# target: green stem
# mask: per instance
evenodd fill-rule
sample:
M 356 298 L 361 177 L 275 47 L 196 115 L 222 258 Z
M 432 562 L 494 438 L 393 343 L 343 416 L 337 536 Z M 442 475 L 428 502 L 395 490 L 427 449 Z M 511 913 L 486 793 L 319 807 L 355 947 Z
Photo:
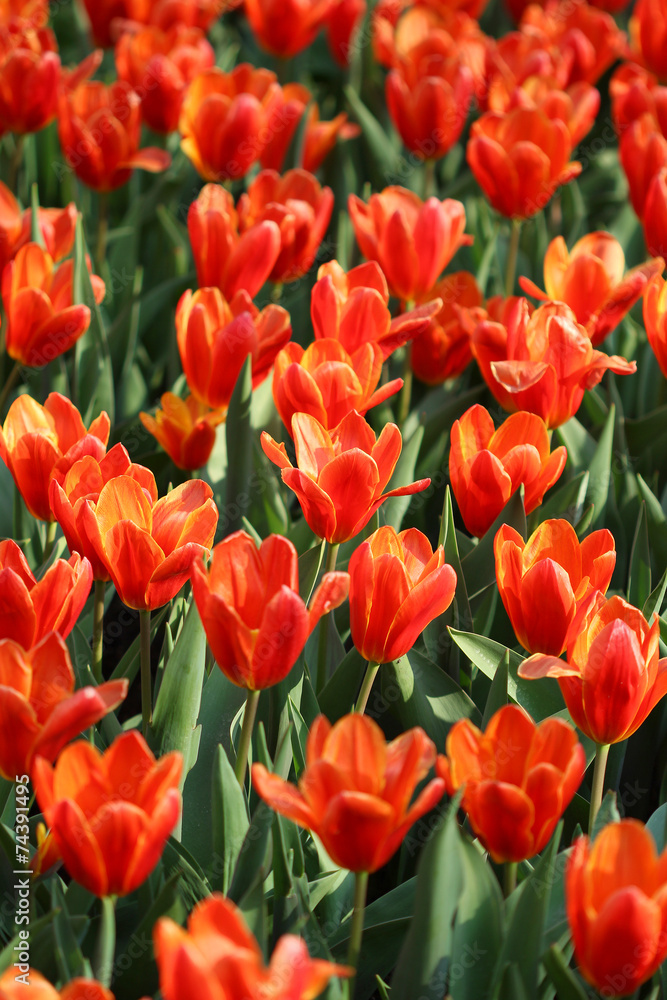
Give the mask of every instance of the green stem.
M 598 744 L 596 748 L 590 803 L 589 820 L 589 834 L 593 833 L 592 832 L 596 816 L 602 802 L 605 772 L 610 749 L 610 745 Z
M 107 989 L 111 984 L 114 960 L 116 940 L 116 923 L 115 914 L 116 896 L 111 896 L 101 897 L 101 919 L 92 964 L 94 976 Z
M 505 293 L 506 297 L 511 296 L 514 292 L 518 254 L 521 230 L 521 220 L 514 218 L 511 223 L 511 233 L 507 259 L 505 283 Z
M 8 178 L 7 185 L 9 189 L 14 195 L 18 195 L 17 188 L 18 174 L 22 162 L 25 139 L 25 135 L 21 135 L 15 138 L 15 148 L 9 162 L 8 171 Z
M 318 658 L 317 663 L 316 688 L 317 695 L 321 692 L 326 684 L 327 678 L 327 644 L 329 620 L 330 611 L 320 619 L 319 626 Z M 339 546 L 339 543 L 333 544 L 329 543 L 325 568 L 325 573 L 333 572 L 335 568 Z
M 413 375 L 411 364 L 410 347 L 406 345 L 403 369 L 403 386 L 400 393 L 399 400 L 398 425 L 402 428 L 410 412 L 410 407 L 412 391 Z
M 506 862 L 504 866 L 504 882 L 503 886 L 505 899 L 509 897 L 516 887 L 517 881 L 518 862 Z
M 368 872 L 355 872 L 355 885 L 353 909 L 347 960 L 349 965 L 354 968 L 356 973 L 361 947 L 362 940 L 365 908 L 369 875 Z M 352 1000 L 354 993 L 355 975 L 348 980 L 348 998 Z
M 95 580 L 94 589 L 93 627 L 92 646 L 92 669 L 93 675 L 98 683 L 103 681 L 102 667 L 103 645 L 103 624 L 106 582 L 103 580 Z
M 46 538 L 42 561 L 45 563 L 49 558 L 53 550 L 58 524 L 55 520 L 47 523 Z
M 141 691 L 142 713 L 142 729 L 144 738 L 148 738 L 148 730 L 152 720 L 152 695 L 151 672 L 151 628 L 150 624 L 151 614 L 150 610 L 141 610 L 140 615 L 140 643 L 141 665 Z
M 437 196 L 436 171 L 436 160 L 432 158 L 424 160 L 423 181 L 424 201 L 431 197 Z
M 376 663 L 369 661 L 367 667 L 355 708 L 355 712 L 363 714 L 365 710 L 372 687 L 381 663 Z
M 250 744 L 256 715 L 260 692 L 259 690 L 248 690 L 235 766 L 235 774 L 240 785 L 243 789 L 245 781 Z
M 20 362 L 16 361 L 0 393 L 0 418 L 1 418 L 7 400 L 19 377 L 21 369 Z
M 100 191 L 98 199 L 98 219 L 96 249 L 95 254 L 96 272 L 100 275 L 105 260 L 108 231 L 108 194 Z

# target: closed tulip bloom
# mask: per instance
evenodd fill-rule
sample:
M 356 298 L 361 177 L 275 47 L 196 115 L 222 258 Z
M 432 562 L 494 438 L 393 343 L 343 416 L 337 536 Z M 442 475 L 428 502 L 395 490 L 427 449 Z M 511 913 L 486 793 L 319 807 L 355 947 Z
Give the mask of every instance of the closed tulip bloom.
M 219 514 L 212 498 L 212 489 L 201 480 L 191 480 L 175 488 L 158 501 L 154 479 L 150 491 L 137 480 L 122 474 L 102 486 L 96 505 L 82 507 L 82 522 L 98 558 L 105 566 L 123 603 L 138 610 L 155 610 L 172 599 L 190 578 L 192 563 L 206 553 L 212 544 Z
M 659 274 L 651 279 L 644 293 L 643 306 L 643 319 L 648 339 L 663 374 L 667 377 L 667 282 Z
M 163 30 L 168 30 L 176 26 L 182 25 L 190 28 L 195 27 L 206 32 L 222 14 L 239 6 L 242 0 L 153 0 L 149 16 L 149 23 L 155 25 Z
M 109 47 L 114 43 L 122 27 L 121 20 L 128 20 L 143 24 L 148 21 L 152 0 L 82 0 L 91 28 L 94 44 L 104 47 Z
M 297 413 L 293 416 L 291 429 L 296 451 L 296 467 L 289 461 L 284 444 L 279 444 L 263 431 L 260 444 L 268 458 L 280 468 L 283 481 L 297 495 L 306 521 L 315 534 L 333 544 L 349 540 L 361 531 L 382 503 L 389 497 L 411 495 L 429 487 L 429 478 L 384 493 L 400 455 L 403 442 L 398 427 L 391 423 L 385 425 L 377 440 L 373 431 L 364 418 L 355 411 L 351 411 L 338 426 L 329 431 L 309 414 Z
M 182 755 L 177 752 L 167 753 L 157 761 L 140 734 L 133 730 L 117 737 L 103 754 L 87 741 L 79 741 L 65 748 L 54 766 L 42 757 L 36 757 L 33 768 L 33 781 L 37 800 L 69 874 L 87 890 L 97 896 L 127 895 L 144 882 L 158 862 L 181 812 L 181 797 L 178 786 L 182 768 Z
M 270 52 L 283 58 L 289 58 L 311 45 L 317 35 L 328 19 L 336 0 L 245 0 L 245 13 L 256 40 L 261 47 Z
M 647 217 L 646 202 L 650 186 L 654 178 L 663 168 L 667 167 L 667 139 L 658 126 L 655 117 L 651 114 L 645 112 L 627 126 L 619 137 L 619 157 L 628 182 L 630 200 L 635 211 L 641 220 Z
M 278 683 L 288 674 L 322 615 L 339 606 L 348 595 L 348 574 L 340 572 L 325 573 L 307 608 L 299 593 L 298 556 L 294 545 L 284 536 L 271 535 L 258 547 L 245 531 L 237 531 L 226 538 L 213 549 L 211 561 L 207 567 L 201 560 L 194 563 L 192 579 L 193 595 L 212 651 L 221 670 L 235 685 L 252 690 L 260 690 Z
M 635 732 L 667 691 L 667 658 L 659 659 L 659 622 L 657 615 L 651 627 L 640 611 L 616 595 L 607 601 L 602 594 L 596 594 L 584 603 L 574 619 L 567 637 L 567 661 L 538 653 L 525 660 L 519 668 L 519 675 L 527 679 L 556 677 L 572 720 L 583 733 L 600 745 L 611 744 L 625 740 Z
M 221 410 L 213 410 L 190 394 L 184 400 L 170 391 L 161 396 L 161 409 L 158 408 L 154 417 L 144 411 L 139 414 L 142 424 L 164 449 L 177 467 L 184 470 L 195 470 L 207 465 L 216 440 L 216 426 L 225 420 L 225 413 Z
M 141 112 L 144 122 L 156 132 L 166 134 L 177 129 L 183 100 L 187 86 L 198 73 L 213 66 L 215 59 L 214 51 L 201 30 L 178 25 L 165 32 L 151 25 L 135 32 L 126 30 L 119 38 L 115 51 L 116 68 L 119 78 L 129 83 L 141 97 Z
M 544 494 L 560 477 L 567 459 L 567 451 L 563 445 L 550 452 L 550 441 L 545 423 L 539 416 L 525 412 L 511 414 L 496 431 L 491 415 L 483 406 L 476 404 L 452 425 L 450 439 L 449 473 L 452 489 L 467 530 L 474 536 L 482 537 L 489 529 L 515 491 L 523 484 L 525 509 L 528 514 L 541 504 Z
M 620 374 L 633 374 L 636 370 L 636 362 L 595 350 L 585 328 L 577 322 L 573 310 L 563 303 L 548 302 L 530 314 L 526 299 L 516 299 L 507 311 L 503 323 L 485 319 L 475 327 L 471 339 L 472 351 L 487 385 L 498 402 L 508 411 L 525 410 L 540 415 L 550 429 L 558 427 L 576 413 L 583 398 L 584 391 L 598 384 L 607 370 Z
M 350 586 L 350 625 L 353 642 L 363 657 L 370 662 L 383 663 L 398 659 L 410 650 L 426 626 L 448 608 L 454 596 L 457 579 L 455 570 L 445 563 L 444 550 L 442 546 L 433 551 L 427 537 L 417 529 L 411 528 L 397 533 L 390 525 L 378 529 L 355 550 L 349 562 Z
M 630 34 L 635 60 L 657 76 L 663 82 L 667 82 L 667 9 L 664 0 L 637 0 L 629 24 Z
M 306 766 L 296 788 L 258 763 L 252 767 L 252 786 L 270 807 L 316 835 L 335 864 L 354 872 L 372 872 L 384 866 L 400 846 L 409 828 L 439 801 L 444 791 L 444 782 L 438 778 L 431 780 L 410 805 L 415 789 L 426 776 L 435 762 L 435 746 L 422 729 L 416 726 L 388 744 L 378 724 L 359 712 L 344 716 L 332 726 L 324 716 L 319 716 L 311 726 L 306 745 Z
M 12 782 L 17 775 L 30 774 L 34 758 L 38 755 L 52 762 L 67 743 L 119 705 L 127 695 L 128 679 L 105 682 L 97 687 L 87 686 L 74 692 L 75 678 L 66 644 L 58 633 L 50 632 L 28 652 L 11 639 L 0 639 L 0 774 Z
M 367 0 L 337 0 L 329 15 L 327 23 L 327 33 L 329 48 L 336 62 L 345 69 L 349 66 L 350 58 L 356 39 L 356 34 L 362 22 L 367 9 Z
M 308 106 L 306 121 L 303 125 L 303 144 L 300 167 L 312 173 L 317 171 L 338 140 L 352 138 L 360 134 L 359 126 L 349 122 L 347 114 L 343 111 L 329 121 L 320 120 L 319 106 L 313 99 L 311 92 L 302 84 L 291 82 L 281 88 L 281 104 L 274 109 L 269 126 L 272 134 L 260 158 L 262 168 L 281 171 L 289 149 Z
M 286 283 L 296 280 L 308 271 L 313 263 L 329 224 L 334 202 L 333 191 L 328 187 L 322 187 L 315 177 L 306 170 L 293 169 L 280 176 L 275 170 L 262 170 L 239 199 L 238 210 L 240 227 L 242 232 L 265 220 L 273 220 L 280 229 L 281 249 L 269 277 L 274 282 Z
M 541 38 L 545 47 L 554 46 L 561 52 L 568 73 L 564 84 L 568 86 L 583 81 L 594 85 L 618 58 L 625 55 L 627 48 L 626 36 L 606 10 L 595 9 L 615 2 L 615 0 L 601 0 L 593 5 L 584 0 L 574 0 L 565 7 L 559 0 L 547 0 L 545 4 L 531 3 L 522 15 L 520 27 L 521 31 Z
M 336 339 L 325 338 L 317 340 L 305 349 L 291 341 L 276 357 L 273 380 L 273 396 L 277 411 L 287 430 L 291 432 L 292 417 L 296 413 L 309 413 L 326 429 L 333 429 L 352 409 L 364 414 L 400 390 L 404 380 L 395 379 L 378 388 L 383 366 L 383 355 L 379 345 L 365 343 L 350 355 Z
M 30 988 L 31 1000 L 114 1000 L 113 993 L 96 980 L 79 977 L 72 980 L 59 991 L 54 987 L 35 969 L 30 968 Z M 25 995 L 25 982 L 17 980 L 15 966 L 10 966 L 0 978 L 0 1000 L 21 1000 Z
M 65 639 L 74 627 L 90 593 L 92 574 L 90 563 L 78 554 L 72 555 L 69 560 L 58 559 L 53 562 L 39 580 L 35 578 L 20 547 L 11 539 L 0 541 L 0 596 L 3 612 L 0 628 L 0 639 L 10 639 L 26 649 L 32 648 L 51 632 L 56 631 Z
M 176 311 L 177 343 L 188 385 L 195 398 L 215 409 L 227 409 L 239 374 L 248 355 L 252 358 L 253 387 L 257 386 L 267 377 L 278 353 L 289 340 L 291 333 L 290 317 L 286 310 L 274 304 L 268 305 L 260 312 L 245 291 L 238 291 L 230 302 L 226 301 L 217 288 L 203 288 L 194 292 L 187 290 L 179 301 Z
M 365 343 L 377 344 L 385 360 L 399 347 L 426 331 L 441 305 L 441 300 L 435 296 L 427 302 L 392 319 L 389 307 L 389 291 L 385 277 L 377 262 L 371 261 L 357 266 L 346 273 L 336 259 L 322 265 L 318 271 L 318 280 L 311 291 L 311 319 L 316 340 L 333 338 L 351 355 Z
M 56 471 L 64 473 L 84 455 L 91 455 L 100 460 L 105 452 L 110 430 L 109 416 L 104 410 L 90 425 L 87 431 L 75 406 L 65 397 L 58 393 L 50 393 L 43 406 L 26 394 L 19 396 L 11 405 L 4 424 L 0 429 L 0 458 L 8 468 L 31 514 L 36 518 L 47 521 L 55 520 L 49 502 L 49 485 Z
M 538 652 L 559 656 L 565 649 L 569 630 L 578 607 L 595 591 L 606 593 L 615 567 L 616 557 L 614 538 L 608 530 L 603 529 L 590 533 L 580 544 L 573 526 L 564 519 L 551 519 L 539 525 L 527 542 L 510 525 L 503 525 L 496 534 L 494 548 L 498 589 L 518 640 L 531 653 Z
M 0 22 L 7 22 L 15 18 L 27 21 L 34 27 L 43 27 L 47 23 L 49 16 L 49 5 L 48 0 L 0 0 Z
M 510 111 L 516 108 L 538 108 L 551 120 L 559 119 L 564 123 L 569 131 L 573 148 L 577 146 L 593 127 L 599 110 L 601 100 L 599 91 L 589 83 L 582 81 L 572 84 L 565 89 L 560 88 L 556 80 L 535 76 L 526 80 L 522 86 L 514 89 L 508 96 L 504 111 Z
M 463 203 L 450 199 L 441 201 L 433 197 L 424 202 L 414 193 L 404 188 L 392 186 L 371 196 L 367 205 L 355 195 L 349 195 L 348 208 L 358 244 L 362 252 L 368 259 L 377 261 L 386 276 L 390 291 L 399 299 L 411 301 L 431 293 L 439 277 L 460 246 L 471 243 L 473 238 L 464 234 L 466 221 Z
M 6 24 L 0 24 L 0 128 L 20 134 L 35 132 L 49 124 L 56 116 L 61 68 L 54 34 L 49 28 L 37 28 L 19 19 L 15 19 Z
M 644 236 L 647 249 L 650 254 L 658 257 L 662 264 L 662 255 L 667 256 L 667 166 L 665 166 L 652 178 L 648 190 L 645 205 L 643 222 Z
M 583 977 L 606 997 L 626 996 L 633 993 L 657 972 L 667 955 L 667 850 L 658 856 L 654 840 L 647 828 L 636 819 L 624 819 L 604 827 L 592 843 L 586 835 L 576 840 L 565 871 L 565 895 L 567 916 L 574 945 L 576 964 Z
M 32 212 L 30 208 L 22 211 L 9 189 L 0 182 L 0 273 L 11 259 L 16 256 L 18 250 L 32 240 Z M 38 223 L 46 251 L 56 264 L 71 253 L 74 243 L 77 212 L 75 203 L 71 202 L 64 209 L 50 209 L 38 208 Z
M 544 261 L 545 292 L 527 278 L 521 277 L 518 282 L 526 293 L 544 301 L 555 300 L 566 303 L 573 311 L 577 322 L 586 328 L 594 346 L 602 342 L 638 300 L 652 277 L 662 272 L 664 261 L 652 259 L 624 274 L 625 258 L 621 245 L 610 233 L 594 232 L 581 237 L 569 253 L 563 237 L 557 237 L 549 244 Z
M 433 287 L 433 294 L 438 296 L 442 304 L 430 320 L 426 329 L 412 340 L 410 362 L 413 373 L 422 381 L 429 385 L 436 385 L 461 374 L 472 360 L 469 329 L 462 320 L 461 309 L 474 309 L 482 306 L 482 296 L 473 274 L 463 271 L 446 275 Z
M 656 76 L 635 63 L 624 62 L 615 69 L 609 81 L 609 92 L 612 103 L 612 115 L 617 134 L 621 137 L 633 122 L 646 113 L 658 124 L 658 128 L 663 132 L 663 125 L 667 128 L 667 88 L 660 84 Z
M 93 579 L 108 581 L 111 577 L 106 565 L 99 557 L 88 536 L 89 512 L 84 508 L 90 508 L 93 513 L 102 488 L 110 480 L 122 475 L 134 478 L 151 496 L 156 493 L 153 474 L 145 467 L 132 463 L 124 446 L 117 444 L 105 454 L 100 455 L 87 451 L 75 461 L 54 468 L 49 486 L 49 501 L 53 515 L 60 525 L 71 553 L 84 555 L 92 565 Z
M 550 839 L 562 815 L 582 782 L 586 766 L 586 754 L 572 726 L 559 718 L 549 718 L 537 725 L 520 707 L 507 705 L 493 714 L 484 733 L 466 719 L 459 720 L 449 732 L 446 743 L 446 756 L 438 756 L 435 772 L 444 780 L 449 796 L 464 786 L 461 806 L 467 814 L 471 827 L 495 862 L 518 862 L 532 857 L 543 849 Z

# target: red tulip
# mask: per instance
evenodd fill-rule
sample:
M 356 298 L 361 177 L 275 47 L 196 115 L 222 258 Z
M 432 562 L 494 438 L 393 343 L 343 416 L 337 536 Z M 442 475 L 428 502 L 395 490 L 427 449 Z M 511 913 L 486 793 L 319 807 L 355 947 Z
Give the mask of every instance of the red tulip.
M 631 38 L 637 61 L 664 82 L 667 81 L 667 8 L 665 0 L 637 0 L 629 25 Z
M 667 139 L 658 127 L 655 118 L 650 113 L 644 113 L 628 125 L 620 137 L 619 146 L 619 157 L 628 182 L 630 200 L 637 215 L 642 219 L 649 216 L 646 210 L 646 203 L 649 189 L 654 178 L 663 168 L 667 167 Z
M 29 22 L 32 27 L 45 27 L 49 17 L 49 5 L 48 0 L 0 0 L 0 22 L 5 23 L 17 18 Z
M 484 734 L 466 718 L 455 723 L 447 737 L 446 756 L 439 756 L 436 765 L 437 774 L 445 781 L 448 794 L 453 795 L 458 788 L 465 787 L 461 805 L 467 814 L 471 827 L 495 862 L 518 862 L 534 856 L 546 846 L 557 824 L 581 783 L 586 767 L 586 754 L 573 728 L 564 720 L 549 717 L 537 726 L 519 706 L 506 705 L 492 715 Z
M 293 467 L 287 456 L 284 444 L 278 444 L 266 432 L 262 432 L 261 443 L 266 456 L 282 470 L 282 479 L 297 495 L 307 523 L 315 534 L 333 544 L 351 539 L 362 530 L 385 499 L 391 496 L 410 495 L 427 488 L 431 481 L 427 479 L 383 493 L 392 475 L 402 447 L 401 431 L 393 424 L 386 424 L 377 440 L 371 428 L 359 414 L 352 410 L 335 429 L 328 431 L 310 414 L 297 413 L 293 416 L 291 429 L 295 444 L 297 468 Z
M 380 727 L 366 715 L 353 713 L 342 717 L 333 727 L 323 715 L 316 719 L 309 732 L 306 748 L 306 766 L 296 788 L 258 763 L 252 766 L 252 786 L 271 808 L 316 834 L 335 864 L 356 872 L 372 872 L 384 866 L 400 846 L 410 827 L 439 801 L 444 791 L 444 782 L 437 778 L 430 781 L 410 807 L 410 800 L 417 786 L 427 775 L 435 760 L 435 746 L 421 728 L 413 728 L 388 744 Z
M 196 28 L 207 31 L 222 14 L 240 5 L 243 0 L 153 0 L 149 16 L 149 22 L 166 31 L 176 26 L 184 26 L 190 28 Z
M 448 274 L 437 283 L 432 291 L 443 302 L 440 308 L 431 319 L 427 328 L 412 341 L 410 360 L 411 367 L 417 378 L 429 385 L 439 384 L 462 373 L 472 359 L 469 330 L 461 317 L 461 310 L 479 308 L 482 303 L 482 295 L 472 274 L 464 271 Z
M 96 980 L 78 977 L 72 980 L 59 991 L 54 987 L 35 969 L 31 967 L 29 974 L 31 1000 L 114 1000 L 113 993 Z M 25 995 L 25 982 L 18 979 L 15 967 L 11 965 L 0 977 L 0 997 L 4 1000 L 21 1000 Z
M 283 58 L 291 57 L 311 45 L 317 35 L 328 19 L 336 0 L 245 0 L 245 12 L 256 40 L 261 47 L 270 52 Z
M 667 166 L 665 166 L 652 178 L 648 190 L 644 210 L 643 224 L 645 241 L 648 252 L 657 258 L 664 267 L 662 254 L 667 256 Z
M 125 19 L 143 24 L 148 20 L 152 0 L 83 0 L 83 4 L 90 22 L 94 43 L 107 48 L 112 45 L 121 27 L 119 19 Z
M 562 54 L 564 64 L 568 67 L 567 86 L 583 81 L 594 85 L 606 71 L 626 50 L 626 38 L 609 13 L 595 8 L 612 9 L 612 5 L 626 4 L 626 0 L 599 0 L 594 5 L 582 0 L 569 0 L 566 5 L 559 0 L 547 0 L 546 4 L 531 3 L 521 17 L 520 31 L 541 37 L 544 47 L 556 46 Z
M 612 102 L 612 116 L 617 133 L 621 138 L 631 124 L 643 115 L 648 114 L 657 124 L 658 130 L 664 133 L 667 129 L 667 88 L 660 85 L 656 76 L 635 63 L 625 62 L 618 66 L 612 75 L 609 84 L 609 91 Z
M 186 470 L 195 470 L 207 465 L 216 440 L 216 426 L 225 420 L 225 413 L 221 410 L 213 410 L 190 394 L 184 399 L 170 392 L 162 394 L 161 403 L 162 409 L 158 409 L 154 417 L 144 412 L 139 414 L 142 424 L 156 439 L 178 468 Z
M 503 525 L 496 534 L 494 548 L 498 589 L 518 640 L 530 652 L 538 652 L 559 656 L 565 649 L 569 630 L 578 608 L 594 591 L 607 592 L 616 561 L 615 543 L 612 534 L 606 529 L 595 531 L 580 543 L 574 529 L 568 521 L 559 518 L 542 522 L 526 542 L 510 525 Z
M 505 112 L 509 107 L 513 93 L 536 80 L 544 80 L 563 91 L 567 86 L 570 66 L 558 47 L 553 45 L 540 31 L 528 32 L 516 30 L 507 33 L 497 40 L 489 40 L 488 45 L 485 72 L 487 86 L 480 102 L 483 111 Z
M 6 24 L 0 23 L 0 129 L 22 134 L 36 132 L 51 122 L 56 116 L 61 69 L 55 36 L 50 29 L 33 27 L 29 22 L 16 19 Z
M 331 151 L 339 138 L 343 140 L 355 137 L 360 133 L 359 126 L 349 122 L 346 112 L 342 112 L 329 121 L 321 121 L 319 107 L 309 90 L 301 84 L 291 82 L 282 87 L 280 105 L 275 107 L 268 125 L 271 136 L 260 157 L 262 168 L 281 171 L 290 146 L 302 121 L 306 109 L 310 104 L 304 128 L 302 152 L 300 166 L 311 174 L 318 170 L 324 160 Z
M 32 239 L 32 209 L 22 211 L 12 192 L 0 181 L 0 273 L 18 250 Z M 38 222 L 46 251 L 56 263 L 71 252 L 74 242 L 77 213 L 75 204 L 71 202 L 65 209 L 38 209 Z
M 327 23 L 327 31 L 329 48 L 337 63 L 345 69 L 349 66 L 351 53 L 356 41 L 356 34 L 362 22 L 367 9 L 367 0 L 337 0 L 329 15 Z
M 666 291 L 667 283 L 660 275 L 655 275 L 648 284 L 644 294 L 643 307 L 643 314 L 644 324 L 649 342 L 663 374 L 667 377 L 667 295 Z
M 451 486 L 467 530 L 479 538 L 487 532 L 514 492 L 523 484 L 525 489 L 524 502 L 526 512 L 530 513 L 541 503 L 545 493 L 560 477 L 567 459 L 567 451 L 562 445 L 550 453 L 549 437 L 544 421 L 535 414 L 523 412 L 511 414 L 496 431 L 489 412 L 480 405 L 474 405 L 452 426 L 449 465 Z

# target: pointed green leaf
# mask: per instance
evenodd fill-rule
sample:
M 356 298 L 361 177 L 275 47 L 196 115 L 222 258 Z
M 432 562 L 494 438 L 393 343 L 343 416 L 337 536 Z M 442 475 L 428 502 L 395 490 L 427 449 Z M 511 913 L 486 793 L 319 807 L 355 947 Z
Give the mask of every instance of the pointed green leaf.
M 240 529 L 243 514 L 247 511 L 251 497 L 250 481 L 253 468 L 253 434 L 251 426 L 252 370 L 252 360 L 250 354 L 246 359 L 237 381 L 231 398 L 226 422 L 227 468 L 225 487 L 225 506 L 226 522 L 225 535 Z
M 212 885 L 227 895 L 232 877 L 249 825 L 245 795 L 239 784 L 224 748 L 218 745 L 213 772 L 212 809 L 213 858 L 217 862 L 216 869 L 221 869 L 211 879 Z
M 526 520 L 522 495 L 522 490 L 517 490 L 512 496 L 496 519 L 474 549 L 463 559 L 461 564 L 468 594 L 471 599 L 488 587 L 496 582 L 494 548 L 495 536 L 502 525 L 506 524 L 516 529 L 525 541 L 526 537 Z
M 104 409 L 108 414 L 113 427 L 114 422 L 114 384 L 112 364 L 104 325 L 99 307 L 95 300 L 86 260 L 87 249 L 83 232 L 81 214 L 76 222 L 72 295 L 73 304 L 85 304 L 90 309 L 91 319 L 89 328 L 75 345 L 73 393 L 85 426 Z
M 508 689 L 510 658 L 510 652 L 508 649 L 494 675 L 485 706 L 482 722 L 482 729 L 485 730 L 491 717 L 501 708 L 508 704 Z
M 615 416 L 616 410 L 612 404 L 594 454 L 590 462 L 589 469 L 590 476 L 586 502 L 593 505 L 593 514 L 590 526 L 595 529 L 603 526 L 607 501 L 612 480 L 611 466 L 613 451 Z
M 449 994 L 453 1000 L 476 1000 L 489 994 L 495 970 L 496 958 L 501 946 L 504 931 L 502 897 L 497 880 L 490 866 L 475 847 L 466 841 L 462 841 L 460 847 L 460 862 L 462 866 L 463 886 L 455 921 L 452 945 L 452 960 L 449 971 Z
M 642 607 L 649 598 L 651 591 L 651 561 L 648 532 L 646 504 L 642 501 L 631 551 L 628 586 L 628 602 L 637 607 Z
M 420 425 L 408 440 L 404 441 L 401 453 L 387 488 L 391 490 L 415 481 L 415 468 L 424 434 L 424 427 Z M 413 498 L 410 494 L 406 496 L 392 497 L 384 503 L 381 509 L 381 516 L 385 524 L 392 526 L 397 532 L 401 530 L 403 520 Z
M 567 962 L 561 950 L 557 944 L 553 944 L 541 959 L 548 975 L 556 989 L 556 994 L 559 1000 L 587 1000 L 588 994 Z

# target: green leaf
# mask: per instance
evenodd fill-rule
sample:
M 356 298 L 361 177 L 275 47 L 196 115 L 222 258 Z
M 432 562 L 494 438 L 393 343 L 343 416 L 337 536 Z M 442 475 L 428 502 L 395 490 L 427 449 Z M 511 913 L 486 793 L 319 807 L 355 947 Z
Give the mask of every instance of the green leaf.
M 76 221 L 72 294 L 73 304 L 85 304 L 90 310 L 91 318 L 89 328 L 75 345 L 73 394 L 85 425 L 104 410 L 108 413 L 112 427 L 114 423 L 114 382 L 112 365 L 108 343 L 100 310 L 95 300 L 86 260 L 87 252 L 80 213 Z
M 503 904 L 498 882 L 491 869 L 474 845 L 464 841 L 460 845 L 460 862 L 462 866 L 463 886 L 456 915 L 452 944 L 452 960 L 449 971 L 449 994 L 453 1000 L 476 1000 L 489 994 L 495 970 L 496 957 L 502 945 L 503 933 Z
M 37 183 L 32 183 L 31 188 L 31 242 L 36 243 L 43 249 L 46 249 L 44 238 L 39 219 L 39 210 L 40 206 L 39 201 L 38 187 Z
M 77 937 L 72 925 L 72 919 L 68 912 L 61 884 L 58 879 L 54 879 L 51 888 L 51 904 L 54 912 L 53 927 L 55 946 L 55 953 L 61 975 L 64 981 L 68 981 L 77 976 L 91 977 L 91 966 L 81 951 Z M 85 927 L 89 925 L 89 920 L 85 918 Z
M 521 489 L 517 490 L 513 495 L 475 548 L 463 559 L 461 564 L 468 594 L 471 599 L 496 582 L 494 548 L 494 540 L 497 532 L 502 525 L 506 524 L 516 529 L 525 541 L 526 537 L 526 520 Z
M 662 853 L 667 842 L 667 803 L 662 805 L 651 815 L 646 824 L 647 828 L 653 837 L 658 852 Z
M 557 944 L 553 944 L 543 956 L 542 961 L 549 977 L 555 987 L 558 1000 L 587 1000 L 588 994 L 582 986 L 573 971 L 569 968 L 569 964 Z
M 211 878 L 213 886 L 227 895 L 233 874 L 249 825 L 245 795 L 239 784 L 224 748 L 218 744 L 213 773 L 212 802 L 212 829 L 214 853 L 214 859 L 218 861 L 216 868 L 216 876 Z
M 453 567 L 457 575 L 457 585 L 455 595 L 459 614 L 472 624 L 472 618 L 465 578 L 460 557 L 455 526 L 450 486 L 447 485 L 443 503 L 438 544 L 444 546 L 445 562 Z
M 376 118 L 361 100 L 351 85 L 344 87 L 345 95 L 349 103 L 354 117 L 359 124 L 370 151 L 379 168 L 390 174 L 396 173 L 400 157 L 392 147 L 391 140 Z
M 533 516 L 537 519 L 539 523 L 552 518 L 565 518 L 573 524 L 577 523 L 581 518 L 588 489 L 590 474 L 586 469 L 558 488 L 556 487 L 549 491 L 548 498 L 543 504 L 538 507 Z
M 651 561 L 648 532 L 646 505 L 642 500 L 631 551 L 628 586 L 628 602 L 637 607 L 642 607 L 648 600 L 651 593 Z
M 386 490 L 391 490 L 415 481 L 415 468 L 424 434 L 424 426 L 419 426 L 410 438 L 403 443 L 402 450 Z M 384 523 L 393 527 L 398 532 L 412 500 L 412 495 L 392 497 L 384 503 L 381 510 Z
M 508 689 L 510 656 L 510 652 L 508 649 L 505 655 L 495 672 L 486 702 L 482 722 L 482 730 L 485 730 L 491 717 L 499 710 L 508 703 Z
M 299 581 L 299 589 L 300 595 L 306 604 L 308 604 L 312 595 L 323 562 L 326 544 L 326 540 L 322 540 L 322 543 L 313 547 L 298 557 Z
M 334 673 L 318 697 L 319 706 L 323 714 L 333 723 L 352 710 L 366 669 L 366 662 L 354 646 L 339 664 Z
M 594 454 L 590 462 L 589 469 L 590 476 L 586 502 L 592 504 L 594 509 L 591 523 L 591 527 L 595 529 L 603 526 L 607 501 L 612 480 L 611 465 L 613 452 L 614 430 L 616 409 L 612 404 Z
M 616 793 L 610 789 L 605 795 L 603 799 L 594 821 L 592 833 L 592 839 L 594 840 L 605 826 L 620 821 L 620 816 L 616 800 Z
M 624 427 L 628 447 L 632 455 L 640 455 L 649 448 L 653 447 L 662 436 L 667 434 L 667 406 L 662 406 L 643 417 L 636 419 L 626 419 Z
M 226 421 L 227 467 L 225 490 L 226 535 L 241 528 L 241 518 L 248 506 L 250 499 L 250 482 L 253 469 L 253 440 L 254 436 L 251 426 L 252 372 L 252 360 L 250 354 L 246 359 L 235 386 L 230 402 Z
M 267 804 L 260 801 L 252 816 L 248 830 L 241 846 L 228 894 L 230 899 L 240 905 L 242 898 L 250 895 L 255 888 L 262 885 L 270 869 L 271 854 L 270 837 L 274 814 Z
M 667 569 L 666 569 L 657 585 L 646 600 L 642 609 L 642 613 L 649 623 L 650 623 L 654 613 L 661 614 L 662 607 L 667 589 Z

